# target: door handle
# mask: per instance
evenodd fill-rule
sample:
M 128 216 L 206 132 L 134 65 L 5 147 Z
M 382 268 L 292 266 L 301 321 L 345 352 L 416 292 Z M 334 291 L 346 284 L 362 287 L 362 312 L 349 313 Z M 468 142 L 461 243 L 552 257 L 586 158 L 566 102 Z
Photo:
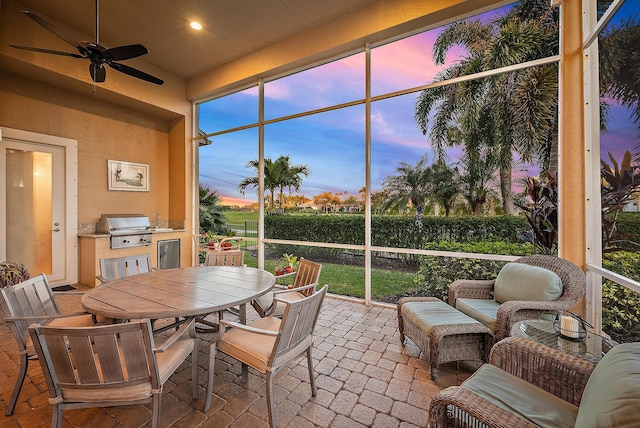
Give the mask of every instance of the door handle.
M 53 229 L 54 232 L 58 232 L 61 230 L 59 229 L 61 228 L 57 227 Z

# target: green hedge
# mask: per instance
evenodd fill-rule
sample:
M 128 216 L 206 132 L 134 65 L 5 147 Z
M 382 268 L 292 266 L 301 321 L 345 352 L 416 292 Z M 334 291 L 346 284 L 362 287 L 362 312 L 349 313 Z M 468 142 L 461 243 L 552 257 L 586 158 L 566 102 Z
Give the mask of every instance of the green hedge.
M 518 216 L 464 217 L 425 217 L 421 219 L 422 227 L 417 227 L 415 218 L 411 216 L 372 216 L 372 245 L 406 248 L 422 248 L 430 242 L 476 242 L 480 241 L 499 242 L 515 242 L 517 234 L 529 228 L 525 218 Z M 273 239 L 303 240 L 304 241 L 364 245 L 365 239 L 365 217 L 361 215 L 322 215 L 286 214 L 265 216 L 265 237 Z

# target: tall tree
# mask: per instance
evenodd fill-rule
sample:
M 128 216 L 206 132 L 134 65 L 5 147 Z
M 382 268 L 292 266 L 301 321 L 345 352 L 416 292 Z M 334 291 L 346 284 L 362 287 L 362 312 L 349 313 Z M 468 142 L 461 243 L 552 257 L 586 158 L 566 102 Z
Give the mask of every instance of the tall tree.
M 547 159 L 556 125 L 557 97 L 557 69 L 555 65 L 545 65 L 425 90 L 419 96 L 416 103 L 415 118 L 423 134 L 428 135 L 439 157 L 444 160 L 446 149 L 460 141 L 448 139 L 451 128 L 459 128 L 466 157 L 471 159 L 483 153 L 489 156 L 482 161 L 486 164 L 490 160 L 499 172 L 504 213 L 514 213 L 512 182 L 513 152 L 519 153 L 519 160 L 529 162 Z M 456 22 L 440 33 L 434 45 L 433 55 L 435 64 L 444 65 L 448 51 L 457 45 L 465 48 L 466 56 L 437 75 L 436 82 L 524 62 L 557 53 L 558 39 L 557 17 L 546 0 L 522 0 L 505 15 L 485 22 L 478 20 L 467 20 Z
M 619 25 L 614 25 L 604 31 L 599 39 L 599 64 L 601 88 L 601 96 L 616 100 L 626 107 L 630 108 L 632 118 L 637 127 L 635 154 L 634 160 L 640 163 L 640 122 L 640 52 L 638 48 L 640 44 L 640 23 L 636 16 L 622 21 Z M 606 119 L 607 110 L 602 112 Z
M 292 189 L 298 191 L 302 182 L 302 176 L 308 177 L 310 173 L 309 167 L 306 165 L 295 165 L 290 163 L 290 157 L 285 155 L 280 155 L 274 163 L 274 169 L 280 191 L 280 197 L 279 204 L 283 213 L 284 209 L 284 189 L 288 188 L 290 195 Z
M 385 211 L 396 209 L 402 212 L 409 206 L 413 207 L 420 214 L 428 198 L 430 189 L 428 173 L 427 156 L 423 155 L 414 166 L 405 162 L 400 162 L 400 166 L 396 168 L 397 175 L 393 175 L 386 177 L 382 184 L 383 190 L 389 196 L 384 205 Z
M 269 208 L 273 210 L 274 202 L 275 191 L 278 185 L 275 175 L 274 166 L 274 162 L 268 157 L 264 159 L 264 187 L 269 193 Z M 251 160 L 246 165 L 247 168 L 254 168 L 257 175 L 243 179 L 238 186 L 238 189 L 242 195 L 244 195 L 247 187 L 252 186 L 257 190 L 259 185 L 259 175 L 260 173 L 258 160 Z
M 445 216 L 449 217 L 454 202 L 457 196 L 461 193 L 462 185 L 461 178 L 457 168 L 447 165 L 444 161 L 438 160 L 428 168 L 427 175 L 431 189 L 431 198 L 441 206 L 445 211 Z
M 275 206 L 275 193 L 276 189 L 280 189 L 279 203 L 282 208 L 285 188 L 299 190 L 302 180 L 302 175 L 309 176 L 309 168 L 305 165 L 291 165 L 289 156 L 285 155 L 281 155 L 274 161 L 270 157 L 264 158 L 264 187 L 269 193 L 269 208 L 273 210 Z M 258 188 L 259 160 L 252 160 L 247 163 L 246 167 L 255 169 L 256 175 L 242 180 L 238 186 L 239 191 L 244 194 L 247 187 L 252 186 Z

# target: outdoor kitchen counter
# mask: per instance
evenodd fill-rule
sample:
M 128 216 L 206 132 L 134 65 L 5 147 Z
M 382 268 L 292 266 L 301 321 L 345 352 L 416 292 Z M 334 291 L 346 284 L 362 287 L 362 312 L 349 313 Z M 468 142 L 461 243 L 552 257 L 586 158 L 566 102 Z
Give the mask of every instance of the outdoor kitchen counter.
M 101 258 L 121 257 L 149 253 L 154 268 L 157 268 L 157 253 L 158 241 L 169 239 L 180 239 L 180 266 L 187 266 L 191 265 L 191 247 L 192 241 L 191 236 L 186 229 L 162 230 L 162 229 L 152 233 L 152 244 L 150 245 L 116 249 L 110 249 L 110 235 L 102 233 L 86 233 L 78 234 L 79 256 L 79 283 L 91 287 L 99 285 L 96 275 L 100 275 L 99 260 Z

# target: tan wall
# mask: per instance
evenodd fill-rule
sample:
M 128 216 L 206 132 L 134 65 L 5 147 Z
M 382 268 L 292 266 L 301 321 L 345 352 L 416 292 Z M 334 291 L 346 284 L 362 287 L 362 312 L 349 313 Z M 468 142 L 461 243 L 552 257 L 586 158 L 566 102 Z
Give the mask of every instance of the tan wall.
M 191 203 L 191 161 L 191 141 L 188 133 L 191 128 L 185 125 L 191 118 L 168 120 L 46 85 L 23 78 L 0 72 L 0 126 L 73 139 L 78 141 L 78 224 L 98 222 L 101 213 L 139 213 L 149 216 L 153 222 L 158 212 L 164 226 L 187 229 L 181 235 L 181 265 L 191 265 L 191 221 L 188 209 Z M 145 163 L 150 165 L 150 192 L 107 191 L 107 159 Z
M 103 102 L 90 99 L 13 76 L 2 75 L 0 86 L 3 107 L 0 111 L 0 124 L 7 127 L 78 140 L 78 223 L 97 222 L 101 213 L 138 212 L 153 218 L 159 212 L 164 220 L 169 218 L 169 158 L 168 125 L 165 121 Z M 146 163 L 150 164 L 150 192 L 123 192 L 107 190 L 107 159 Z

